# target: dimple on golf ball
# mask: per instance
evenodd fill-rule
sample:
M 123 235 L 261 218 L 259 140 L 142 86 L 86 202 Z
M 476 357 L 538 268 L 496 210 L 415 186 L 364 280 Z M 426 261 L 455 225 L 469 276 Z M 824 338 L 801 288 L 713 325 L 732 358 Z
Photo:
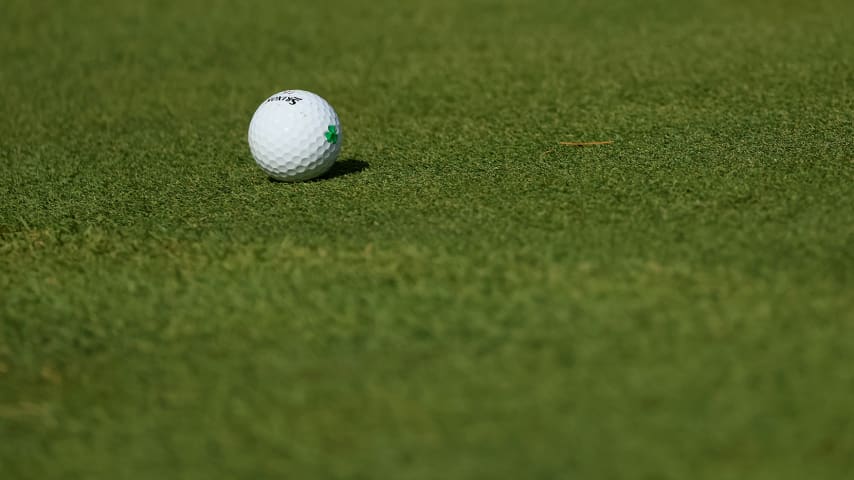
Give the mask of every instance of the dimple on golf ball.
M 321 97 L 311 92 L 300 90 L 286 90 L 268 97 L 256 110 L 250 123 L 248 134 L 249 147 L 253 157 L 262 170 L 274 179 L 292 182 L 306 180 L 319 176 L 328 171 L 340 153 L 342 142 L 342 135 L 340 121 L 334 109 Z

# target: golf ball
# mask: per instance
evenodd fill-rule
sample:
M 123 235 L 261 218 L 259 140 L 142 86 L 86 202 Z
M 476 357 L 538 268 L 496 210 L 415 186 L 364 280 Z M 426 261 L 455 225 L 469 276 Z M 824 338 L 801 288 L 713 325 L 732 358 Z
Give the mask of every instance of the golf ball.
M 257 108 L 251 120 L 248 133 L 249 147 L 254 159 L 261 169 L 271 177 L 281 181 L 298 181 L 307 180 L 323 174 L 332 166 L 340 152 L 342 143 L 342 134 L 339 118 L 331 106 L 321 97 L 311 92 L 300 90 L 285 90 L 269 97 Z

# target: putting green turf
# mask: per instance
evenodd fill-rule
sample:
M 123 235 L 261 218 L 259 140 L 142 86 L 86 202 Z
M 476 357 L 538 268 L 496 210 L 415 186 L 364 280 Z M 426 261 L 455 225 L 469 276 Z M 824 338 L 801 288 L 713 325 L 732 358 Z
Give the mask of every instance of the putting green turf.
M 762 479 L 851 478 L 854 459 L 854 3 L 843 0 L 574 1 L 468 0 L 283 2 L 31 2 L 11 0 L 0 18 L 0 474 L 4 479 L 299 478 L 378 479 Z M 262 99 L 282 88 L 312 89 L 332 102 L 342 119 L 345 141 L 342 158 L 327 178 L 302 184 L 270 183 L 253 163 L 245 139 L 250 116 Z M 612 145 L 590 148 L 563 147 L 557 142 L 615 140 Z

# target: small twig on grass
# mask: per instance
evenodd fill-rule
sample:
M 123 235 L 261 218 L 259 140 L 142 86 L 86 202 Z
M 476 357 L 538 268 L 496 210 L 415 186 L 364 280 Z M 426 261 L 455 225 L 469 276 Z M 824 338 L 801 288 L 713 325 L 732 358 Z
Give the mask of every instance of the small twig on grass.
M 583 142 L 560 142 L 559 141 L 560 145 L 580 147 L 594 146 L 605 145 L 613 144 L 615 142 L 608 140 L 610 141 Z

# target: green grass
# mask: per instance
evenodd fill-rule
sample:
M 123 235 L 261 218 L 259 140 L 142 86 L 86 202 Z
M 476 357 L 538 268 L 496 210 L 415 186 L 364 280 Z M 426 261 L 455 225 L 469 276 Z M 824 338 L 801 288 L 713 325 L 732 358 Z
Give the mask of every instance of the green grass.
M 561 1 L 466 0 L 286 2 L 30 2 L 11 0 L 0 17 L 0 474 L 4 479 L 299 478 L 376 479 L 842 479 L 854 474 L 854 5 L 847 0 Z M 250 117 L 261 100 L 283 88 L 305 88 L 325 96 L 339 111 L 346 137 L 341 162 L 326 179 L 300 184 L 270 183 L 252 161 L 245 138 Z M 612 140 L 614 145 L 584 149 L 558 146 L 560 140 Z

